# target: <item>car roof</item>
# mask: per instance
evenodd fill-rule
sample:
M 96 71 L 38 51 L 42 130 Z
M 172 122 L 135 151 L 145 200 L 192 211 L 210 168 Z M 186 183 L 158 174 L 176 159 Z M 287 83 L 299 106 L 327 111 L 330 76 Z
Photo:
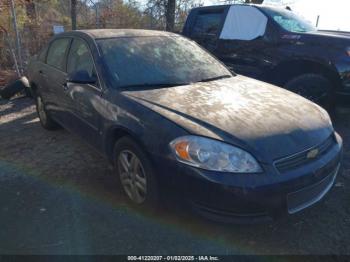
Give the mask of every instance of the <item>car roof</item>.
M 87 35 L 92 38 L 95 39 L 111 38 L 126 37 L 133 37 L 154 36 L 177 36 L 179 35 L 169 32 L 152 30 L 132 29 L 90 29 L 86 30 L 78 30 L 70 31 L 58 35 L 59 37 L 79 35 Z

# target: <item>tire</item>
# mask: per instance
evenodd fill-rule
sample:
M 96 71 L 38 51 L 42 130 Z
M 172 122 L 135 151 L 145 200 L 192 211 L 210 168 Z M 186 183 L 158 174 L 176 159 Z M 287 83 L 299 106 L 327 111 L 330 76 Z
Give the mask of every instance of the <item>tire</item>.
M 310 100 L 323 107 L 329 111 L 333 111 L 335 104 L 335 92 L 332 84 L 330 80 L 323 76 L 318 74 L 304 74 L 296 77 L 287 82 L 284 87 L 285 88 L 302 96 Z
M 49 130 L 56 130 L 60 128 L 60 127 L 50 116 L 47 112 L 45 108 L 45 105 L 41 96 L 39 95 L 37 96 L 36 97 L 36 108 L 39 118 L 41 124 L 44 129 Z
M 25 88 L 25 93 L 26 97 L 31 98 L 33 98 L 34 97 L 30 88 Z
M 153 209 L 159 206 L 158 184 L 154 169 L 150 160 L 145 152 L 132 138 L 125 136 L 117 141 L 114 147 L 114 153 L 113 155 L 115 171 L 119 177 L 120 186 L 123 190 L 129 201 L 135 206 L 140 207 L 144 207 Z
M 3 99 L 9 99 L 26 88 L 25 83 L 23 82 L 21 78 L 8 83 L 0 92 L 0 94 Z

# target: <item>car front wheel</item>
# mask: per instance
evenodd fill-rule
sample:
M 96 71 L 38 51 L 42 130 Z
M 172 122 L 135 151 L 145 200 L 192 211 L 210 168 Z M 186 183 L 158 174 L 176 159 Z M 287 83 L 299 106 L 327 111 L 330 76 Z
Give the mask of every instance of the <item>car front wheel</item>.
M 130 201 L 137 206 L 156 207 L 158 204 L 158 189 L 156 177 L 151 163 L 147 155 L 137 143 L 129 137 L 125 137 L 118 140 L 114 148 L 114 162 L 116 171 L 119 177 L 121 186 Z

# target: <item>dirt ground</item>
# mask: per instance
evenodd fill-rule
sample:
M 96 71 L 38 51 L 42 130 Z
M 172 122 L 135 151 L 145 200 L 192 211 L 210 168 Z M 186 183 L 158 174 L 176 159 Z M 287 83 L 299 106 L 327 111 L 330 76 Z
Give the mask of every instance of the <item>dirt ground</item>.
M 270 224 L 254 225 L 225 225 L 208 222 L 181 208 L 165 208 L 157 214 L 149 214 L 128 207 L 122 194 L 116 190 L 116 178 L 106 160 L 75 136 L 64 130 L 51 132 L 41 129 L 32 100 L 25 98 L 17 98 L 10 101 L 0 100 L 0 223 L 0 254 L 213 254 L 350 254 L 350 110 L 340 109 L 334 122 L 336 129 L 343 137 L 345 146 L 344 159 L 344 171 L 337 179 L 335 186 L 324 200 L 313 207 L 293 216 L 283 218 Z

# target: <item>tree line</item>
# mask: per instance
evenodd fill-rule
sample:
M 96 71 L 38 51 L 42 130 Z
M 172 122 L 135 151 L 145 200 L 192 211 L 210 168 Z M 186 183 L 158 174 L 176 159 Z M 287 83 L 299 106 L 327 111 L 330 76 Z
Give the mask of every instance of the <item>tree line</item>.
M 24 68 L 30 57 L 37 52 L 48 40 L 53 34 L 53 26 L 62 26 L 64 30 L 79 29 L 102 28 L 136 28 L 164 30 L 180 32 L 190 10 L 195 7 L 203 5 L 203 0 L 0 0 L 0 70 L 4 68 L 14 67 L 13 58 L 14 53 L 19 61 L 23 61 L 22 67 Z M 262 2 L 258 0 L 237 0 L 234 2 Z M 230 3 L 234 1 L 227 1 L 217 0 L 217 3 Z

